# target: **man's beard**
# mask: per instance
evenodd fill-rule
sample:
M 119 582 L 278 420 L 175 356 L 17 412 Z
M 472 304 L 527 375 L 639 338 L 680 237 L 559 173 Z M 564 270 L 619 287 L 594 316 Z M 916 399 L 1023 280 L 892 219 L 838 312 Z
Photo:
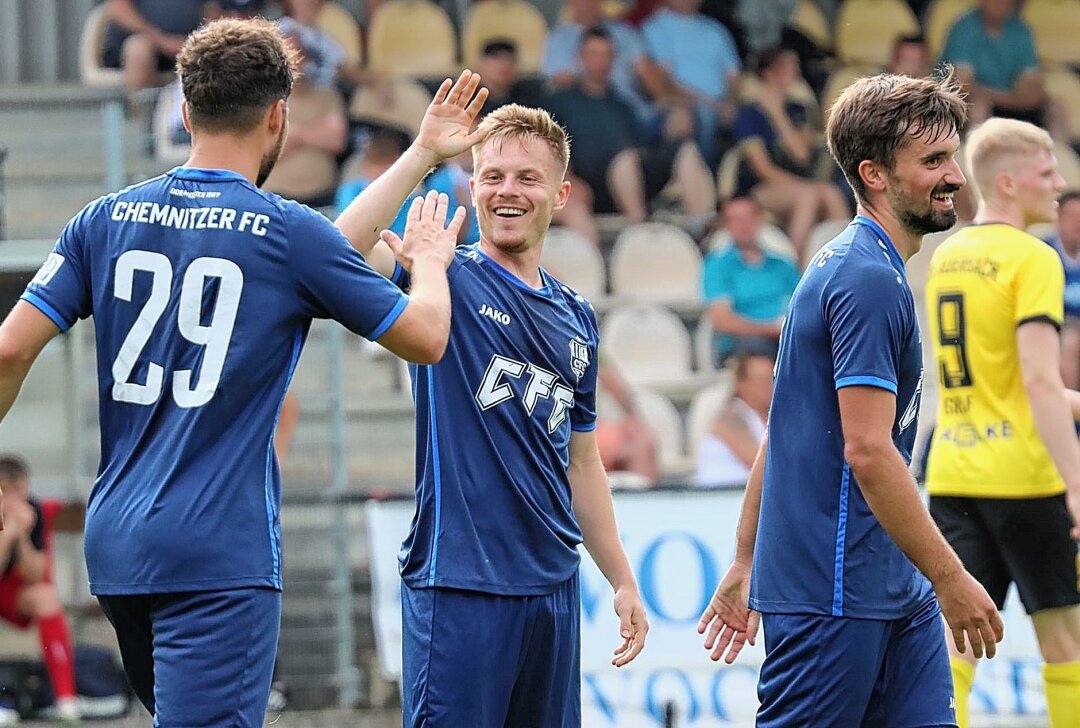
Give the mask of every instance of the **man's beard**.
M 286 135 L 286 128 L 284 124 L 275 145 L 261 161 L 260 166 L 256 180 L 256 186 L 261 188 L 264 183 L 271 173 L 280 157 L 285 139 Z
M 921 236 L 947 230 L 953 227 L 958 219 L 954 203 L 953 208 L 945 211 L 938 211 L 934 209 L 932 196 L 929 205 L 929 209 L 922 211 L 913 208 L 909 199 L 898 194 L 892 196 L 892 202 L 899 221 L 906 231 Z M 943 192 L 955 192 L 960 187 L 952 185 L 946 185 L 933 191 L 931 195 Z

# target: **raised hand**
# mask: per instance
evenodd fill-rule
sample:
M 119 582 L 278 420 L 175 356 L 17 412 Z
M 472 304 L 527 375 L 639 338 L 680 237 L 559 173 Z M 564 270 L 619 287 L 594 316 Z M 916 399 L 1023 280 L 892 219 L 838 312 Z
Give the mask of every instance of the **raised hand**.
M 706 634 L 704 645 L 713 661 L 724 659 L 725 663 L 732 665 L 746 643 L 755 644 L 760 617 L 758 613 L 749 609 L 748 603 L 749 585 L 749 568 L 739 563 L 733 563 L 717 587 L 697 626 L 698 634 Z
M 614 603 L 615 610 L 620 620 L 620 635 L 623 642 L 614 650 L 612 664 L 617 667 L 621 667 L 629 663 L 637 657 L 645 646 L 645 640 L 649 626 L 642 599 L 636 589 L 627 588 L 616 591 Z
M 488 90 L 480 86 L 480 75 L 465 69 L 455 83 L 446 78 L 437 91 L 422 120 L 416 140 L 417 144 L 433 153 L 440 160 L 449 159 L 469 149 L 481 140 L 485 134 L 472 130 L 480 111 L 488 96 Z
M 449 205 L 449 196 L 432 190 L 424 197 L 415 197 L 409 210 L 404 240 L 388 229 L 381 232 L 380 237 L 392 250 L 397 260 L 406 270 L 411 272 L 413 264 L 418 258 L 434 256 L 447 268 L 453 258 L 459 231 L 465 219 L 465 209 L 459 205 L 448 227 L 446 221 Z

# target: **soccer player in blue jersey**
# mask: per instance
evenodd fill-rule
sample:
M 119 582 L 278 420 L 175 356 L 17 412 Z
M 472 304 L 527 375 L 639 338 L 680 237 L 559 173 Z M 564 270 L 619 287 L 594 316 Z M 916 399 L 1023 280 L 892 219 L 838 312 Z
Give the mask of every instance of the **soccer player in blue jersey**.
M 954 158 L 967 111 L 951 76 L 936 80 L 880 75 L 858 80 L 843 93 L 831 110 L 827 131 L 828 146 L 856 194 L 860 211 L 849 227 L 813 257 L 793 297 L 782 332 L 767 437 L 751 470 L 738 529 L 736 556 L 697 625 L 714 660 L 734 661 L 747 639 L 753 642 L 759 617 L 764 627 L 766 656 L 760 672 L 758 726 L 954 726 L 956 722 L 941 613 L 961 648 L 992 657 L 1004 627 L 989 595 L 966 570 L 930 518 L 907 467 L 915 435 L 922 378 L 920 335 L 904 262 L 920 249 L 923 234 L 949 229 L 957 220 L 951 196 L 966 182 Z
M 553 212 L 565 205 L 571 186 L 564 178 L 570 151 L 566 133 L 545 111 L 508 104 L 487 115 L 477 131 L 486 137 L 474 150 L 474 175 L 470 183 L 480 225 L 480 241 L 459 248 L 449 270 L 453 322 L 446 354 L 438 364 L 414 367 L 413 380 L 417 411 L 416 514 L 401 553 L 403 620 L 403 697 L 405 726 L 449 728 L 575 728 L 581 724 L 580 698 L 578 544 L 583 543 L 613 587 L 621 637 L 612 663 L 625 666 L 642 651 L 648 626 L 639 592 L 617 533 L 609 488 L 594 436 L 598 333 L 592 305 L 540 267 L 541 248 Z M 360 247 L 373 265 L 409 288 L 411 278 L 395 267 L 388 251 L 366 239 Z M 430 159 L 406 154 L 386 178 L 407 186 Z M 355 243 L 364 231 L 346 224 Z M 390 232 L 382 238 L 398 244 Z
M 272 448 L 276 419 L 312 319 L 331 318 L 409 360 L 432 365 L 443 355 L 449 331 L 450 303 L 446 273 L 464 210 L 446 227 L 446 196 L 414 202 L 405 240 L 394 249 L 413 281 L 409 296 L 370 268 L 334 225 L 313 210 L 260 190 L 287 136 L 287 103 L 295 72 L 295 57 L 272 23 L 258 20 L 218 20 L 190 36 L 177 60 L 194 148 L 185 166 L 91 203 L 68 224 L 45 264 L 0 328 L 0 418 L 7 413 L 34 358 L 54 335 L 92 314 L 96 327 L 102 453 L 99 473 L 88 503 L 85 548 L 91 590 L 114 626 L 129 681 L 159 726 L 262 726 L 278 637 L 281 600 L 280 479 Z M 454 156 L 480 137 L 467 134 L 476 114 L 465 109 L 479 82 L 466 72 L 453 87 L 447 79 L 427 113 L 424 139 L 434 156 Z M 405 195 L 393 200 L 376 193 L 353 212 L 362 225 L 393 216 Z

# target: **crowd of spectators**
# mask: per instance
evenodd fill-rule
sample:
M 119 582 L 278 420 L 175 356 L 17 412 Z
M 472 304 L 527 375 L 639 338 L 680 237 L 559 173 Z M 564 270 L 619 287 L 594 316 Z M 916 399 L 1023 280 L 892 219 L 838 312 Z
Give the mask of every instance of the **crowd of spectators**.
M 574 192 L 555 223 L 578 233 L 607 255 L 613 226 L 598 224 L 608 215 L 615 226 L 660 219 L 677 222 L 700 246 L 702 255 L 701 302 L 712 327 L 711 364 L 741 372 L 736 387 L 776 350 L 783 313 L 801 270 L 824 239 L 814 231 L 851 218 L 855 199 L 823 146 L 822 131 L 836 80 L 876 70 L 833 55 L 832 42 L 799 19 L 809 3 L 831 29 L 842 4 L 839 0 L 638 0 L 620 5 L 611 0 L 566 0 L 558 19 L 548 30 L 537 72 L 526 72 L 514 39 L 495 36 L 486 39 L 476 67 L 491 92 L 484 113 L 507 103 L 547 107 L 569 131 L 574 144 L 569 173 Z M 161 81 L 185 34 L 204 20 L 224 14 L 278 16 L 282 31 L 304 58 L 304 73 L 290 100 L 290 135 L 280 163 L 266 183 L 267 189 L 330 210 L 340 210 L 401 154 L 416 126 L 403 84 L 427 89 L 450 69 L 432 69 L 431 78 L 385 79 L 361 65 L 362 48 L 347 48 L 318 21 L 329 0 L 105 0 L 109 24 L 102 47 L 102 64 L 122 68 L 132 100 Z M 956 18 L 935 49 L 924 35 L 896 31 L 884 70 L 921 77 L 951 63 L 969 95 L 973 124 L 993 115 L 1013 116 L 1041 123 L 1062 144 L 1075 141 L 1060 101 L 1048 93 L 1035 37 L 1014 0 L 979 0 Z M 1080 195 L 1062 201 L 1060 233 L 1053 238 L 1069 273 L 1069 319 L 1065 329 L 1063 371 L 1070 387 L 1080 383 Z M 619 418 L 608 454 L 612 464 L 658 478 L 655 442 L 642 444 L 647 434 L 609 361 Z M 438 168 L 418 191 L 437 189 L 471 209 L 468 185 L 471 159 L 467 154 Z M 170 141 L 184 140 L 177 87 L 158 96 L 170 105 Z M 766 227 L 780 230 L 791 244 L 786 252 L 763 242 Z M 970 188 L 956 197 L 961 219 L 975 210 Z M 936 3 L 910 1 L 911 12 L 924 23 Z M 362 34 L 383 3 L 365 3 L 367 17 L 355 19 Z M 728 406 L 706 438 L 716 439 L 734 415 Z M 462 233 L 463 243 L 478 235 L 474 215 Z M 359 105 L 378 113 L 357 113 Z M 393 225 L 401 233 L 403 215 Z

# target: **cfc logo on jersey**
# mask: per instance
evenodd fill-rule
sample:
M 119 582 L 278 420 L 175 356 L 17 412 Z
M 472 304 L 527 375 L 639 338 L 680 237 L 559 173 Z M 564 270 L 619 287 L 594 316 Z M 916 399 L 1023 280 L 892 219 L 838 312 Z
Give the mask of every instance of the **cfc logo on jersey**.
M 572 339 L 569 343 L 570 347 L 571 361 L 571 366 L 578 380 L 581 380 L 589 366 L 590 362 L 589 351 L 586 344 L 576 339 Z
M 52 252 L 47 258 L 39 269 L 32 281 L 32 283 L 43 286 L 48 284 L 66 261 L 64 257 L 58 253 Z

